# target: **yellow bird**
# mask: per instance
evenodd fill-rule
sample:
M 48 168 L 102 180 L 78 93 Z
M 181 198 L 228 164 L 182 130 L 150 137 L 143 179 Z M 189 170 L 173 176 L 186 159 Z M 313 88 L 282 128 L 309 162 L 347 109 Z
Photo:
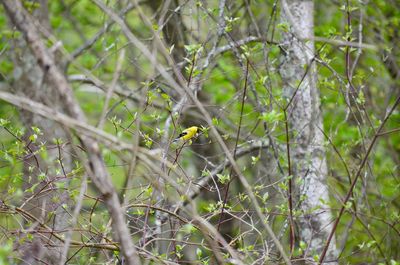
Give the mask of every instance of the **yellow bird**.
M 196 136 L 197 133 L 199 129 L 197 126 L 192 126 L 182 131 L 182 133 L 172 142 L 180 141 L 178 140 L 182 140 L 186 141 L 189 140 L 195 136 Z

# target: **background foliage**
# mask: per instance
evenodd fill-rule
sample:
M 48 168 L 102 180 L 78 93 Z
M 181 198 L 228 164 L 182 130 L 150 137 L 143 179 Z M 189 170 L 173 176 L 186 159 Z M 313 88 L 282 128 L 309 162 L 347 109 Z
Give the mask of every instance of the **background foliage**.
M 198 68 L 197 60 L 202 61 L 211 53 L 214 44 L 212 37 L 218 30 L 218 1 L 175 1 L 174 8 L 163 9 L 161 1 L 140 1 L 140 10 L 128 1 L 107 1 L 107 6 L 119 13 L 130 6 L 124 18 L 132 32 L 156 54 L 158 62 L 172 72 L 154 37 L 156 32 L 166 44 L 168 51 L 186 79 L 196 80 L 201 88 L 195 93 L 212 117 L 214 124 L 231 150 L 248 150 L 236 160 L 262 206 L 264 212 L 286 250 L 288 246 L 286 186 L 288 163 L 285 149 L 286 139 L 283 111 L 277 103 L 285 102 L 279 73 L 281 50 L 281 33 L 289 26 L 279 20 L 280 1 L 228 1 L 225 10 L 225 29 L 236 42 L 254 37 L 238 50 L 243 54 L 238 56 L 230 46 L 231 40 L 224 38 L 217 45 L 221 50 L 204 70 Z M 225 160 L 225 155 L 209 132 L 206 120 L 190 100 L 176 110 L 181 95 L 160 76 L 158 70 L 126 37 L 117 24 L 110 25 L 111 19 L 90 0 L 48 1 L 51 35 L 44 38 L 50 50 L 61 41 L 58 50 L 63 69 L 74 89 L 74 93 L 92 126 L 97 126 L 103 111 L 106 94 L 119 67 L 118 80 L 108 106 L 104 130 L 122 141 L 147 149 L 160 158 L 168 145 L 168 160 L 174 165 L 167 175 L 183 190 L 193 187 Z M 325 202 L 336 215 L 353 177 L 366 153 L 366 149 L 382 119 L 399 95 L 399 41 L 400 7 L 398 1 L 315 1 L 315 27 L 318 80 L 326 139 L 325 144 L 329 173 L 330 202 Z M 336 235 L 341 264 L 397 264 L 400 260 L 399 166 L 400 162 L 400 114 L 397 108 L 388 121 L 371 154 L 355 189 L 351 203 L 356 206 L 357 214 L 349 206 L 337 229 Z M 78 140 L 58 139 L 37 140 L 42 128 L 28 128 L 20 121 L 18 108 L 4 102 L 0 106 L 0 199 L 1 203 L 0 228 L 0 264 L 17 260 L 16 241 L 30 240 L 38 235 L 22 229 L 35 225 L 17 210 L 28 196 L 35 194 L 35 186 L 25 189 L 23 184 L 28 181 L 22 172 L 29 142 L 40 147 L 36 154 L 46 160 L 48 148 L 59 148 L 64 144 L 79 146 Z M 213 176 L 188 208 L 192 208 L 217 228 L 222 221 L 221 231 L 229 244 L 238 250 L 248 264 L 279 259 L 279 252 L 269 248 L 270 240 L 262 229 L 251 202 L 241 184 L 229 166 Z M 162 159 L 146 163 L 139 157 L 132 168 L 132 152 L 118 150 L 102 144 L 102 154 L 124 206 L 134 242 L 143 242 L 145 232 L 155 225 L 157 209 L 176 210 L 171 205 L 186 198 L 172 184 L 164 182 L 152 165 L 164 171 Z M 157 263 L 166 260 L 198 264 L 212 264 L 212 250 L 191 215 L 191 210 L 183 209 L 170 217 L 159 239 L 148 239 L 147 246 L 141 249 Z M 77 223 L 72 229 L 75 242 L 108 243 L 113 246 L 109 215 L 93 185 L 89 181 Z M 0 15 L 0 79 L 2 91 L 12 87 L 15 70 L 12 58 L 13 41 L 22 34 L 11 26 L 6 15 Z M 118 251 L 80 246 L 70 247 L 68 259 L 71 264 L 115 262 L 120 259 Z M 78 200 L 85 170 L 83 163 L 76 160 L 74 169 L 67 174 L 70 184 L 55 181 L 54 188 L 68 191 L 72 202 L 61 206 L 72 214 L 74 202 Z M 346 74 L 346 48 L 334 41 L 348 41 L 370 44 L 366 49 L 350 47 L 352 82 L 357 91 L 356 102 L 350 107 L 347 103 L 349 89 Z M 203 126 L 204 131 L 188 145 L 171 144 L 171 140 L 184 128 L 193 125 Z M 227 208 L 231 214 L 220 219 L 223 195 L 228 181 L 230 185 Z M 307 247 L 306 242 L 298 242 L 294 256 L 300 256 Z M 49 171 L 62 176 L 60 163 L 54 163 Z M 180 22 L 174 25 L 157 24 L 177 16 Z M 25 1 L 24 6 L 33 12 L 37 7 L 35 2 Z M 167 25 L 170 36 L 179 36 L 176 43 L 170 43 L 166 31 Z M 253 82 L 244 93 L 246 73 Z M 44 171 L 37 179 L 46 180 L 48 172 Z M 33 129 L 28 139 L 22 137 L 28 129 Z M 167 249 L 162 256 L 156 253 L 159 248 Z M 348 11 L 351 15 L 351 28 L 347 25 Z M 97 39 L 90 45 L 84 46 L 97 34 Z M 355 111 L 358 120 L 353 119 L 350 111 Z M 167 145 L 162 141 L 168 131 Z M 166 123 L 172 116 L 172 123 L 169 128 Z M 30 236 L 19 237 L 22 231 Z M 132 179 L 127 187 L 127 177 Z M 270 129 L 267 134 L 264 125 Z M 1 14 L 6 12 L 0 7 Z

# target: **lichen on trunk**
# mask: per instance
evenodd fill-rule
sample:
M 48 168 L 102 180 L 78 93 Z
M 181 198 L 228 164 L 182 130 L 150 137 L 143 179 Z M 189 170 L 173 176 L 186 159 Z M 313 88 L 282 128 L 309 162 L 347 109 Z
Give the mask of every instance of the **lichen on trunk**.
M 293 203 L 302 213 L 295 220 L 297 227 L 296 236 L 308 246 L 304 257 L 311 257 L 321 253 L 331 228 L 332 218 L 331 210 L 328 205 L 329 199 L 328 187 L 326 181 L 328 174 L 324 144 L 322 117 L 320 106 L 319 92 L 316 85 L 317 74 L 313 57 L 315 52 L 313 41 L 309 41 L 313 36 L 313 1 L 283 1 L 282 5 L 281 20 L 289 26 L 289 30 L 282 33 L 283 41 L 280 72 L 283 85 L 283 94 L 289 105 L 287 109 L 287 122 L 289 123 L 291 163 L 294 189 Z M 327 260 L 335 260 L 337 256 L 336 243 L 332 241 Z

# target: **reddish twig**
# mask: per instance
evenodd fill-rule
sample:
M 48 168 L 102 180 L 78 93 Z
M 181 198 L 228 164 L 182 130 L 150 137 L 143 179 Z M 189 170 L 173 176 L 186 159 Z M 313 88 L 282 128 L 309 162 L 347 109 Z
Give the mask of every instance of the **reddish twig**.
M 337 228 L 337 226 L 346 208 L 346 205 L 349 200 L 350 199 L 357 181 L 361 174 L 361 172 L 365 165 L 375 143 L 379 136 L 381 131 L 389 118 L 392 114 L 395 109 L 400 103 L 400 94 L 396 100 L 394 104 L 384 119 L 376 132 L 373 137 L 371 142 L 361 163 L 356 173 L 353 181 L 347 193 L 345 198 L 342 203 L 342 206 L 336 219 L 334 223 L 330 234 L 325 245 L 320 257 L 318 264 L 322 264 L 326 255 L 328 248 Z
M 244 109 L 244 105 L 246 96 L 247 88 L 248 78 L 249 60 L 247 60 L 246 67 L 245 81 L 241 105 L 241 109 L 238 128 L 236 136 L 234 152 L 233 153 L 233 158 L 236 159 L 236 155 L 239 137 L 242 124 L 242 121 Z M 228 182 L 225 191 L 224 198 L 221 210 L 220 216 L 217 227 L 217 231 L 219 231 L 222 220 L 224 215 L 224 211 L 226 206 L 230 184 L 232 182 L 233 178 L 231 178 Z M 231 167 L 230 174 L 231 176 L 232 174 L 232 169 Z
M 290 149 L 290 143 L 289 128 L 286 109 L 284 109 L 285 128 L 286 140 L 287 157 L 288 161 L 288 178 L 289 176 L 288 183 L 288 196 L 289 218 L 289 222 L 290 226 L 289 233 L 290 249 L 291 255 L 293 254 L 295 242 L 295 233 L 293 215 L 293 204 L 292 193 L 293 195 L 292 188 L 292 177 L 293 179 L 292 172 L 291 162 Z

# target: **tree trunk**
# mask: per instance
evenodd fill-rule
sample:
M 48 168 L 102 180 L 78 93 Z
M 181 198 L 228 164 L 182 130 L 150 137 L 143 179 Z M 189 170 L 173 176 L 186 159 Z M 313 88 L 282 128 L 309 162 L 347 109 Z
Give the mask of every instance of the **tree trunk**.
M 293 207 L 299 207 L 302 214 L 295 220 L 298 228 L 296 234 L 300 240 L 308 244 L 305 253 L 306 263 L 311 263 L 312 256 L 316 254 L 320 255 L 332 226 L 332 216 L 330 208 L 327 204 L 329 200 L 327 182 L 328 173 L 324 145 L 324 134 L 319 130 L 323 128 L 320 106 L 319 93 L 316 86 L 317 73 L 313 60 L 315 49 L 312 41 L 303 41 L 313 37 L 313 1 L 290 0 L 282 2 L 281 19 L 283 23 L 288 23 L 290 28 L 287 32 L 283 32 L 282 61 L 280 72 L 283 84 L 284 97 L 288 99 L 287 120 L 289 124 L 291 138 L 290 142 L 291 166 L 295 193 L 293 197 Z M 337 253 L 335 241 L 332 240 L 326 261 L 336 261 Z

